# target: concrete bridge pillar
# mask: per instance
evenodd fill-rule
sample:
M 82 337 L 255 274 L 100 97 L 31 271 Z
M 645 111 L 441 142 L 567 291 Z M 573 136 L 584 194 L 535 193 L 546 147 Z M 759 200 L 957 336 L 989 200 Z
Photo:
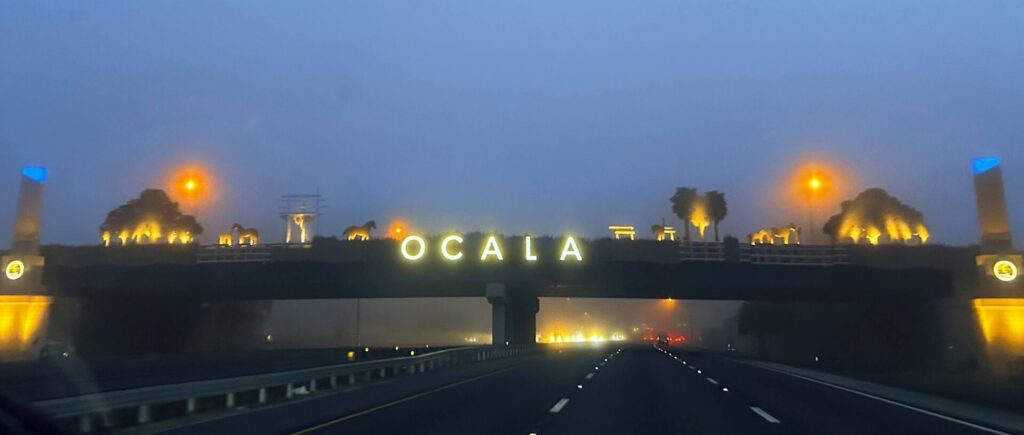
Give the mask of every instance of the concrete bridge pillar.
M 539 310 L 539 300 L 531 290 L 524 288 L 510 288 L 502 283 L 487 283 L 486 288 L 486 296 L 492 307 L 492 344 L 497 345 L 506 344 L 511 345 L 532 344 L 536 343 L 536 314 Z

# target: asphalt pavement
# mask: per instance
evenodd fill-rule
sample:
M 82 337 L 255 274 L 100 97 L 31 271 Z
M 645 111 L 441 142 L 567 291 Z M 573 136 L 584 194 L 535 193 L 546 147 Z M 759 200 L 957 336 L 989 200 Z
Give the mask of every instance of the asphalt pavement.
M 198 421 L 172 430 L 182 433 L 413 434 L 876 434 L 960 434 L 1007 433 L 978 422 L 965 421 L 918 409 L 714 355 L 678 350 L 663 350 L 648 346 L 609 346 L 554 350 L 539 355 L 480 363 L 430 374 L 400 377 L 347 390 Z

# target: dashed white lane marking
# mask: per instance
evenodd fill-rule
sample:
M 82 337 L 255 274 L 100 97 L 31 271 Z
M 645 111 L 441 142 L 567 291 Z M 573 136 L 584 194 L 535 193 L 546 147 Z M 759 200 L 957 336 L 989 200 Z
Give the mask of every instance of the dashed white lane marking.
M 775 424 L 781 423 L 779 420 L 765 411 L 760 408 L 755 406 L 751 406 L 750 408 L 752 411 L 760 416 L 770 423 Z
M 586 379 L 590 379 L 594 377 L 594 373 L 590 373 L 585 376 Z
M 995 434 L 1004 435 L 1009 435 L 1009 433 L 999 430 L 983 426 L 956 418 L 934 412 L 914 406 L 899 402 L 864 392 L 823 381 L 800 375 L 786 371 L 767 367 L 762 367 L 764 369 L 787 375 L 807 381 L 830 387 L 861 396 L 877 400 L 886 403 L 925 414 L 951 422 L 956 423 L 982 431 Z
M 551 408 L 549 412 L 552 413 L 559 413 L 566 405 L 569 401 L 570 399 L 566 398 L 562 398 Z
M 707 377 L 708 382 L 712 383 L 712 384 L 716 385 L 720 384 L 714 379 L 709 377 L 708 379 Z

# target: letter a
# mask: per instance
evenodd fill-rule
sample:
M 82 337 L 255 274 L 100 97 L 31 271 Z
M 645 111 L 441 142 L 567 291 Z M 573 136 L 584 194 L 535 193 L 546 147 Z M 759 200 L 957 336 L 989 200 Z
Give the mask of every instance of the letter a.
M 488 238 L 481 256 L 481 261 L 485 261 L 488 256 L 495 256 L 497 260 L 502 261 L 503 257 L 499 246 L 496 240 L 495 236 L 491 235 Z
M 575 258 L 577 262 L 582 262 L 582 256 L 576 243 L 572 236 L 568 236 L 562 249 L 560 257 L 560 261 L 565 261 L 567 257 L 571 256 Z

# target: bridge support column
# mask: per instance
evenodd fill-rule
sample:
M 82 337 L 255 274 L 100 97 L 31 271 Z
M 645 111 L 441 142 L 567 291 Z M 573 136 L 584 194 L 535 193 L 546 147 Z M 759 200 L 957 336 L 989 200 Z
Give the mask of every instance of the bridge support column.
M 536 314 L 539 309 L 539 300 L 532 291 L 525 289 L 511 289 L 502 283 L 487 283 L 486 288 L 486 296 L 492 307 L 492 342 L 495 346 L 505 344 L 512 345 L 531 344 L 536 343 Z

